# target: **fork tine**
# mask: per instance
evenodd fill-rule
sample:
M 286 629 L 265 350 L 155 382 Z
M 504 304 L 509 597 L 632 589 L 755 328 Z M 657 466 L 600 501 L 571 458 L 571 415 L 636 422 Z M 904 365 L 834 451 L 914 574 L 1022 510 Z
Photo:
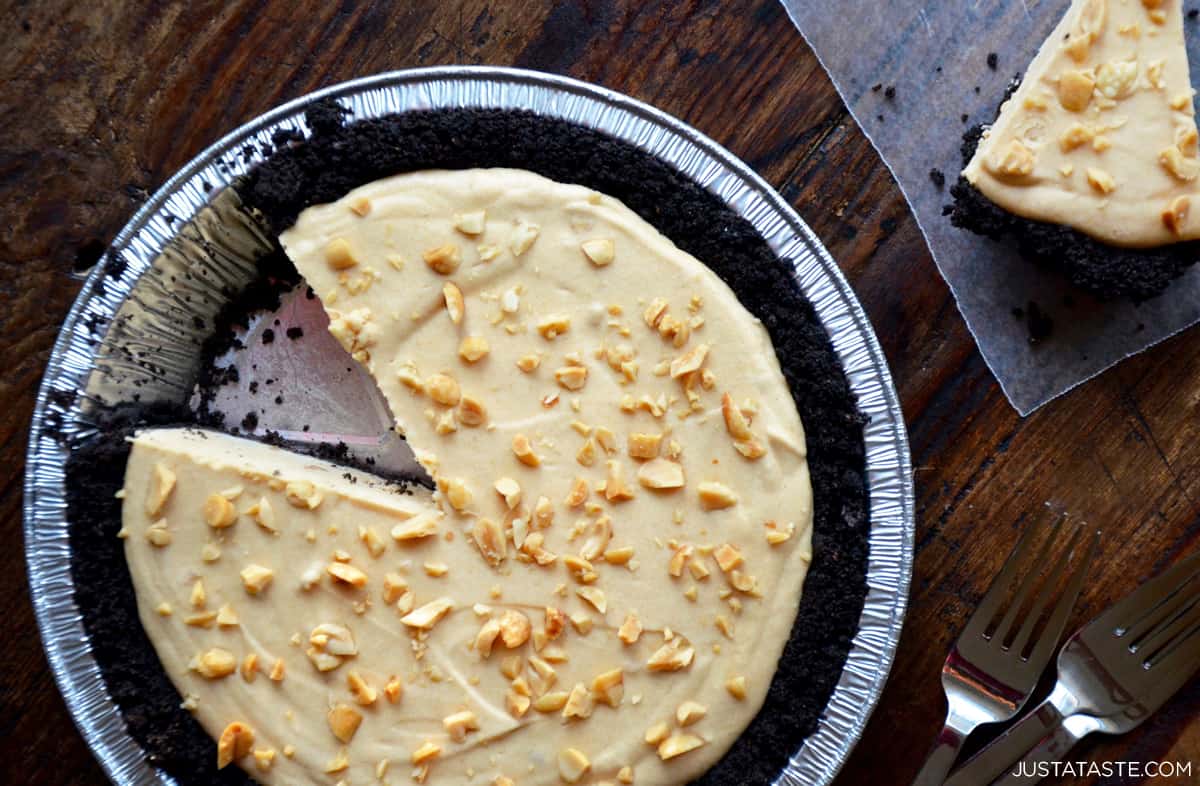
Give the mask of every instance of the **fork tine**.
M 1054 546 L 1062 537 L 1065 526 L 1060 520 L 1053 527 L 1040 549 L 1036 560 L 1031 566 L 1003 618 L 993 633 L 993 639 L 1003 645 L 1031 593 L 1037 587 L 1045 588 L 1057 584 L 1061 576 L 1061 572 L 1042 580 L 1043 570 L 1054 550 Z M 1065 554 L 1069 555 L 1081 528 L 1077 527 L 1073 532 Z M 1006 649 L 1020 653 L 1020 649 L 1010 646 Z M 1030 619 L 1026 618 L 1022 624 L 1028 624 Z M 1032 618 L 1036 621 L 1036 615 Z
M 1030 561 L 1030 556 L 1039 540 L 1041 527 L 1031 526 L 1022 535 L 1010 553 L 1000 572 L 993 581 L 980 604 L 969 620 L 960 636 L 965 637 L 983 636 L 989 623 L 994 619 L 1014 582 L 1020 569 Z M 1055 522 L 1051 527 L 1049 538 L 1053 538 L 1059 523 Z
M 1185 594 L 1183 603 L 1165 620 L 1145 637 L 1144 641 L 1137 644 L 1131 643 L 1130 649 L 1135 652 L 1146 653 L 1146 660 L 1153 661 L 1172 648 L 1179 636 L 1183 634 L 1196 622 L 1200 622 L 1200 585 L 1189 594 Z
M 1018 655 L 1022 652 L 1024 643 L 1028 638 L 1046 606 L 1055 594 L 1073 554 L 1080 536 L 1084 530 L 1082 525 L 1073 528 L 1066 547 L 1059 552 L 1058 559 L 1051 564 L 1052 543 L 1048 543 L 1041 553 L 1033 575 L 1027 580 L 1019 600 L 1006 616 L 1006 622 L 1016 614 L 1035 585 L 1035 576 L 1042 575 L 1037 594 L 1028 612 L 1020 621 L 1020 626 L 1009 645 L 1008 649 Z M 1061 537 L 1061 528 L 1055 535 Z
M 1151 649 L 1181 616 L 1185 616 L 1192 606 L 1200 601 L 1200 572 L 1197 575 L 1185 578 L 1181 584 L 1171 589 L 1168 595 L 1160 600 L 1143 618 L 1127 629 L 1123 636 L 1129 643 L 1130 650 L 1135 651 Z
M 1182 560 L 1166 571 L 1143 584 L 1136 590 L 1112 606 L 1097 619 L 1096 623 L 1108 628 L 1118 636 L 1124 636 L 1129 629 L 1155 611 L 1172 592 L 1196 571 L 1200 569 L 1200 550 L 1196 553 Z
M 1021 655 L 1036 623 L 1060 582 L 1061 575 L 1067 568 L 1068 562 L 1074 555 L 1075 561 L 1073 571 L 1030 654 L 1029 663 L 1045 663 L 1057 646 L 1089 572 L 1100 542 L 1100 531 L 1094 531 L 1084 553 L 1077 555 L 1078 540 L 1087 530 L 1082 525 L 1076 532 L 1068 551 L 1064 554 L 1053 580 L 1043 594 L 1038 607 L 1027 620 L 1012 647 L 1012 651 Z
M 1175 639 L 1173 648 L 1167 650 L 1152 665 L 1152 671 L 1168 684 L 1164 686 L 1172 691 L 1176 690 L 1200 669 L 1200 615 L 1193 622 L 1190 630 L 1186 631 Z

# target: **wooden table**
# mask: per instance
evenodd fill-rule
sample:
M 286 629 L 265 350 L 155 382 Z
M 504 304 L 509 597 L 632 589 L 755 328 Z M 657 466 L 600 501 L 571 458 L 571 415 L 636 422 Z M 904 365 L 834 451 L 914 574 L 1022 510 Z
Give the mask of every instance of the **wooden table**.
M 838 783 L 903 784 L 912 779 L 940 722 L 939 669 L 946 650 L 1024 525 L 1062 512 L 1105 528 L 1103 560 L 1073 622 L 1082 622 L 1147 574 L 1200 541 L 1200 350 L 1194 330 L 1126 363 L 1023 420 L 1009 407 L 966 330 L 901 194 L 776 0 L 682 0 L 440 1 L 402 3 L 49 1 L 7 3 L 0 17 L 6 43 L 0 50 L 0 358 L 0 458 L 2 462 L 0 604 L 5 644 L 0 679 L 0 783 L 103 784 L 105 778 L 71 724 L 39 646 L 22 563 L 21 494 L 27 427 L 39 381 L 61 321 L 80 287 L 71 270 L 89 265 L 146 196 L 199 150 L 242 122 L 286 100 L 338 81 L 389 69 L 449 63 L 514 65 L 567 74 L 632 95 L 687 121 L 742 157 L 793 203 L 837 258 L 875 324 L 897 380 L 911 434 L 918 498 L 917 558 L 909 615 L 895 668 L 880 706 Z M 1191 761 L 1200 779 L 1200 682 L 1195 682 L 1141 730 L 1115 742 L 1087 744 L 1076 758 Z M 1082 778 L 1071 783 L 1132 783 L 1136 780 Z

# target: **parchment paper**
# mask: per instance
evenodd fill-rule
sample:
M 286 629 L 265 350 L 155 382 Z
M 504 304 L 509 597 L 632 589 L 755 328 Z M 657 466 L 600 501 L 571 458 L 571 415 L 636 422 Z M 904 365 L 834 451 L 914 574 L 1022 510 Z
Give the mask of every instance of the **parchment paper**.
M 961 168 L 960 135 L 972 124 L 991 121 L 1009 80 L 1024 69 L 1070 3 L 1066 0 L 842 0 L 832 3 L 809 0 L 783 0 L 789 15 L 815 51 L 854 116 L 894 174 L 910 204 L 938 265 L 985 359 L 1013 406 L 1024 415 L 1121 361 L 1200 321 L 1200 269 L 1193 268 L 1157 299 L 1141 304 L 1099 304 L 1053 274 L 1024 261 L 1011 249 L 952 226 L 941 212 Z M 1049 337 L 1031 344 L 1028 311 L 1030 302 L 1051 318 L 1054 324 Z M 1193 85 L 1197 83 L 1200 54 L 1200 23 L 1185 19 Z M 945 173 L 946 187 L 939 191 L 929 176 L 933 167 Z M 988 63 L 990 53 L 996 53 L 994 69 Z

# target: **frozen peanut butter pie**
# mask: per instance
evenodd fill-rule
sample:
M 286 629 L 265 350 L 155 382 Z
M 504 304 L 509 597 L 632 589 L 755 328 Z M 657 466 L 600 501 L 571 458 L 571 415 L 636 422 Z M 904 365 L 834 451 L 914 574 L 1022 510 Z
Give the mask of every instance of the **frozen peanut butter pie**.
M 1195 204 L 1200 163 L 1180 0 L 1074 0 L 990 125 L 969 140 L 967 162 L 955 194 L 958 202 L 954 220 L 961 226 L 993 236 L 1012 235 L 1029 255 L 1065 266 L 1069 275 L 1101 296 L 1128 296 L 1138 299 L 1155 294 L 1197 257 L 1194 242 L 1200 237 L 1200 211 Z
M 703 772 L 729 748 L 760 708 L 795 617 L 811 554 L 812 503 L 803 429 L 767 334 L 720 279 L 617 201 L 585 188 L 509 168 L 409 173 L 362 186 L 334 203 L 308 208 L 280 240 L 329 313 L 329 330 L 376 379 L 401 431 L 438 487 L 432 495 L 402 496 L 363 476 L 262 444 L 205 432 L 147 431 L 134 438 L 124 498 L 126 550 L 144 627 L 189 707 L 217 744 L 218 765 L 239 764 L 264 783 L 364 783 L 382 780 L 439 783 L 683 783 Z
M 231 291 L 214 324 L 200 319 L 166 351 L 198 357 L 195 386 L 182 397 L 104 402 L 95 433 L 70 450 L 67 491 L 76 599 L 106 686 L 151 764 L 186 786 L 269 784 L 769 784 L 816 725 L 838 681 L 864 605 L 869 525 L 861 415 L 825 328 L 796 283 L 794 268 L 716 196 L 653 156 L 595 130 L 526 112 L 468 109 L 411 112 L 348 123 L 340 105 L 327 99 L 305 113 L 306 134 L 289 133 L 233 187 L 243 220 L 274 245 L 243 292 Z M 276 350 L 329 367 L 296 369 L 325 406 L 337 406 L 336 386 L 359 365 L 424 471 L 423 479 L 354 446 L 379 434 L 330 435 L 323 410 L 309 411 Z

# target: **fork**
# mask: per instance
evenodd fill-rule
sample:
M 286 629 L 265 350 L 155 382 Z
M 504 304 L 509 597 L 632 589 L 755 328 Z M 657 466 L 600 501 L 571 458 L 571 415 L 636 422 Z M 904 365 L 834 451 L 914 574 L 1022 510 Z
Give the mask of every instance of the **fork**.
M 1076 526 L 1058 559 L 1051 562 L 1055 544 L 1061 540 L 1065 526 L 1060 522 L 1053 524 L 1044 540 L 1033 527 L 1022 536 L 979 606 L 966 625 L 942 668 L 942 686 L 949 706 L 944 726 L 912 786 L 941 786 L 967 736 L 980 725 L 1008 720 L 1018 713 L 1029 698 L 1058 643 L 1096 551 L 1100 533 L 1094 533 L 1082 554 L 1078 548 L 1085 533 L 1085 526 Z M 1066 576 L 1066 583 L 1036 639 L 1033 634 Z M 1034 602 L 1013 633 L 1022 611 L 1032 596 Z M 1015 594 L 1006 608 L 1004 604 L 1015 587 Z M 1018 576 L 1024 572 L 1024 578 L 1017 584 Z
M 1200 670 L 1200 550 L 1134 591 L 1071 637 L 1058 657 L 1058 680 L 1049 697 L 1030 714 L 959 769 L 946 786 L 982 786 L 1005 774 L 997 784 L 1036 783 L 1026 774 L 1050 769 L 1039 765 L 1057 762 L 1081 739 L 1094 732 L 1121 734 L 1136 728 Z

